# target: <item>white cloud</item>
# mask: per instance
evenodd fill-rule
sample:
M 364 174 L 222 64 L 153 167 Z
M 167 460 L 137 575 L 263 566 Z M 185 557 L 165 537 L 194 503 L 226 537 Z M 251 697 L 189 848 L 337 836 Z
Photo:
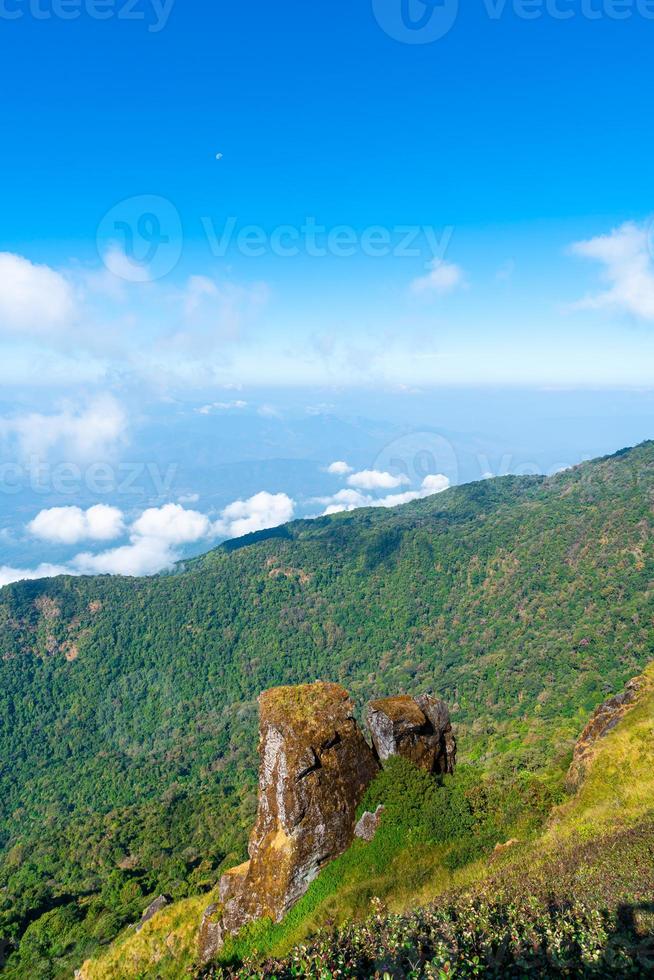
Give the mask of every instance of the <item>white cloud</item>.
M 84 540 L 96 540 L 103 541 L 115 539 L 124 531 L 123 515 L 117 508 L 98 503 L 85 511 L 76 506 L 56 507 L 42 510 L 27 526 L 31 534 L 43 540 L 53 543 L 74 544 Z
M 163 295 L 158 288 L 155 295 L 164 305 L 163 315 L 169 327 L 158 343 L 158 351 L 173 359 L 169 366 L 171 370 L 184 365 L 200 363 L 206 370 L 208 360 L 228 346 L 242 341 L 249 325 L 256 320 L 269 298 L 269 288 L 262 282 L 242 286 L 228 281 L 219 282 L 202 275 L 191 275 L 183 289 L 169 295 Z M 170 310 L 176 315 L 177 322 L 170 327 Z
M 241 410 L 246 408 L 248 403 L 242 400 L 234 400 L 227 402 L 216 402 L 205 405 L 197 409 L 196 410 L 198 414 L 207 415 L 211 414 L 216 411 Z
M 219 519 L 214 525 L 214 533 L 218 536 L 231 538 L 280 525 L 292 519 L 295 508 L 295 502 L 284 493 L 274 494 L 262 491 L 247 499 L 235 501 L 223 509 Z
M 391 494 L 381 497 L 376 497 L 353 490 L 345 489 L 328 498 L 318 498 L 318 502 L 327 505 L 323 512 L 324 516 L 345 511 L 350 511 L 363 507 L 384 507 L 389 508 L 398 506 L 442 492 L 450 487 L 450 480 L 442 474 L 434 474 L 425 476 L 419 489 L 406 491 L 401 493 Z
M 188 492 L 190 493 L 183 494 L 178 497 L 178 503 L 182 504 L 193 503 L 197 503 L 200 498 L 200 494 L 193 492 Z
M 350 475 L 347 480 L 349 486 L 367 490 L 394 489 L 411 482 L 406 475 L 402 474 L 395 476 L 388 472 L 373 470 L 364 470 Z
M 178 504 L 167 504 L 159 508 L 147 508 L 131 526 L 129 544 L 97 554 L 83 553 L 76 556 L 71 563 L 78 573 L 89 574 L 119 574 L 132 576 L 149 575 L 171 567 L 179 557 L 179 546 L 194 543 L 211 536 L 211 523 L 205 515 L 193 510 L 187 510 Z
M 602 275 L 608 286 L 607 290 L 585 297 L 573 305 L 578 309 L 611 309 L 627 313 L 646 320 L 654 320 L 654 258 L 650 250 L 647 229 L 632 222 L 628 222 L 606 235 L 573 244 L 570 249 L 572 254 L 599 262 L 603 267 Z
M 496 272 L 496 280 L 502 282 L 506 282 L 512 279 L 516 268 L 516 263 L 514 259 L 509 259 L 504 262 Z
M 145 283 L 151 281 L 151 272 L 149 266 L 135 261 L 127 256 L 122 248 L 116 243 L 112 243 L 103 254 L 102 258 L 106 270 L 119 280 L 134 283 Z
M 72 566 L 78 574 L 118 574 L 131 576 L 150 575 L 172 567 L 179 558 L 181 546 L 218 537 L 231 538 L 284 523 L 292 518 L 295 504 L 287 495 L 261 492 L 246 500 L 233 502 L 224 508 L 218 521 L 212 524 L 207 516 L 197 511 L 188 510 L 177 504 L 167 504 L 159 508 L 148 508 L 130 527 L 130 543 L 98 554 L 84 553 L 77 555 L 72 561 Z
M 11 583 L 26 580 L 32 580 L 52 577 L 65 574 L 71 574 L 70 570 L 64 567 L 45 563 L 33 569 L 20 569 L 9 566 L 0 566 L 0 588 Z
M 0 332 L 43 336 L 70 326 L 76 315 L 76 305 L 74 292 L 70 284 L 60 273 L 45 265 L 34 264 L 24 257 L 3 251 L 0 255 Z
M 334 461 L 327 468 L 327 472 L 332 475 L 345 476 L 353 472 L 353 468 L 345 461 Z
M 158 508 L 148 508 L 130 526 L 130 543 L 98 553 L 84 552 L 75 556 L 66 567 L 44 564 L 33 570 L 11 568 L 7 566 L 0 568 L 0 586 L 16 580 L 48 577 L 61 574 L 118 574 L 130 576 L 151 575 L 170 567 L 179 559 L 179 546 L 211 538 L 213 533 L 210 519 L 199 512 L 185 509 L 178 504 L 168 504 Z M 84 512 L 75 507 L 54 508 L 42 511 L 29 526 L 31 532 L 49 542 L 72 544 L 84 539 L 108 540 L 123 531 L 123 518 L 121 512 L 105 505 L 96 505 Z
M 421 487 L 423 491 L 427 491 L 426 495 L 429 495 L 442 492 L 451 486 L 449 478 L 442 474 L 429 474 L 423 479 Z
M 363 507 L 371 505 L 371 498 L 354 489 L 343 489 L 330 497 L 324 498 L 318 498 L 318 502 L 322 503 L 327 505 L 323 513 L 325 515 L 354 510 Z
M 272 418 L 279 419 L 282 417 L 280 411 L 272 405 L 268 404 L 263 404 L 257 409 L 257 413 L 262 417 L 267 418 Z
M 157 385 L 179 382 L 201 386 L 225 382 L 225 369 L 233 357 L 232 346 L 248 342 L 250 329 L 259 325 L 261 312 L 270 297 L 267 284 L 259 282 L 240 284 L 193 274 L 181 287 L 152 280 L 151 267 L 129 258 L 115 242 L 103 251 L 99 266 L 73 260 L 67 269 L 60 270 L 34 263 L 24 256 L 0 251 L 0 334 L 10 345 L 2 361 L 16 360 L 22 370 L 4 370 L 9 383 L 41 383 L 45 380 L 70 387 L 70 374 L 111 379 L 117 372 L 150 380 Z
M 63 456 L 71 460 L 97 460 L 106 458 L 125 439 L 127 427 L 127 414 L 117 400 L 111 395 L 99 395 L 84 407 L 66 405 L 53 414 L 32 413 L 11 418 L 0 418 L 0 436 L 16 440 L 19 456 L 45 458 L 51 450 L 56 450 Z
M 262 491 L 245 500 L 235 501 L 224 508 L 218 521 L 213 524 L 205 514 L 172 503 L 156 508 L 147 508 L 129 527 L 129 543 L 97 553 L 83 552 L 78 554 L 65 566 L 43 564 L 34 569 L 19 569 L 8 566 L 0 566 L 0 586 L 23 579 L 43 578 L 61 574 L 116 574 L 130 576 L 151 575 L 172 567 L 179 559 L 181 546 L 202 541 L 209 542 L 217 537 L 230 538 L 276 526 L 292 519 L 296 503 L 284 493 L 274 494 Z M 73 507 L 53 508 L 41 511 L 28 527 L 37 536 L 52 543 L 73 544 L 83 539 L 106 540 L 123 531 L 123 516 L 119 510 L 103 505 L 96 505 L 86 511 Z
M 81 553 L 74 558 L 72 563 L 77 574 L 114 574 L 130 576 L 137 576 L 154 574 L 172 566 L 176 560 L 176 556 L 169 543 L 162 539 L 136 536 L 132 543 L 97 554 Z
M 428 272 L 425 276 L 419 277 L 413 280 L 410 287 L 412 292 L 416 294 L 435 293 L 443 295 L 466 285 L 465 271 L 458 265 L 441 259 L 435 259 L 431 264 Z
M 136 537 L 144 537 L 156 539 L 171 545 L 179 545 L 195 542 L 207 536 L 210 530 L 210 521 L 205 515 L 197 511 L 187 510 L 179 504 L 170 503 L 158 508 L 147 508 L 132 525 L 132 534 Z
M 216 298 L 220 295 L 217 284 L 214 280 L 202 275 L 191 275 L 187 283 L 184 298 L 184 310 L 187 318 L 192 318 L 197 314 L 206 298 Z
M 157 508 L 147 508 L 130 526 L 128 544 L 97 553 L 80 552 L 65 566 L 44 563 L 32 570 L 0 565 L 0 587 L 19 580 L 42 578 L 63 574 L 117 574 L 129 576 L 151 575 L 173 566 L 180 556 L 181 546 L 218 537 L 231 538 L 280 525 L 292 519 L 296 503 L 285 493 L 272 494 L 262 491 L 245 500 L 235 501 L 225 507 L 213 525 L 206 515 L 173 503 Z M 40 512 L 28 526 L 33 534 L 51 543 L 72 544 L 84 539 L 107 540 L 123 532 L 123 516 L 119 510 L 105 505 L 96 505 L 84 511 L 76 507 L 51 508 Z M 449 480 L 444 475 L 427 475 L 419 489 L 376 497 L 354 488 L 344 488 L 333 496 L 318 499 L 325 506 L 324 515 L 365 507 L 393 507 L 443 491 L 449 487 Z M 378 482 L 374 489 L 387 488 Z M 395 480 L 390 474 L 380 474 Z M 404 476 L 398 483 L 407 482 Z

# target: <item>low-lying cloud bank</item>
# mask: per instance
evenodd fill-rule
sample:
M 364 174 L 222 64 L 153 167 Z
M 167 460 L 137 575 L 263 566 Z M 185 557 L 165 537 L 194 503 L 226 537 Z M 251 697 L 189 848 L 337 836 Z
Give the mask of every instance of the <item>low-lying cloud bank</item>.
M 362 490 L 370 490 L 393 489 L 411 482 L 406 476 L 392 474 L 384 471 L 370 470 L 352 473 L 352 468 L 341 460 L 337 465 L 339 469 L 328 468 L 330 473 L 343 475 L 350 474 L 347 478 L 348 487 L 342 489 L 330 496 L 316 498 L 315 502 L 324 505 L 323 516 L 349 511 L 365 507 L 395 507 L 442 492 L 450 487 L 450 480 L 442 474 L 432 474 L 425 476 L 419 488 L 377 497 L 369 493 L 363 493 Z
M 77 506 L 55 507 L 41 510 L 26 526 L 27 533 L 42 542 L 53 545 L 74 545 L 84 542 L 115 542 L 114 546 L 97 552 L 86 550 L 79 552 L 63 564 L 43 563 L 32 570 L 0 565 L 0 587 L 19 580 L 51 577 L 56 575 L 111 574 L 138 576 L 154 574 L 171 568 L 182 556 L 184 547 L 202 543 L 209 545 L 219 541 L 278 526 L 292 520 L 298 504 L 286 494 L 262 491 L 246 499 L 232 502 L 214 517 L 176 503 L 148 508 L 130 522 L 119 508 L 97 503 L 85 510 Z M 317 498 L 312 502 L 321 504 L 325 515 L 367 507 L 393 507 L 445 491 L 450 485 L 449 479 L 440 473 L 426 476 L 419 487 L 376 496 L 374 491 L 396 490 L 411 483 L 406 476 L 375 470 L 354 471 L 345 461 L 339 461 L 328 468 L 328 472 L 346 481 L 347 485 L 331 496 Z
M 19 580 L 40 578 L 63 574 L 117 574 L 131 576 L 149 575 L 171 568 L 180 557 L 183 546 L 205 542 L 208 546 L 213 542 L 276 526 L 293 518 L 296 503 L 285 494 L 271 494 L 263 491 L 245 500 L 235 501 L 223 509 L 216 520 L 198 511 L 173 503 L 143 511 L 127 528 L 128 542 L 97 553 L 88 551 L 80 552 L 63 565 L 44 563 L 32 570 L 0 565 L 0 587 Z M 124 535 L 127 524 L 123 513 L 119 509 L 103 505 L 96 505 L 85 511 L 77 507 L 58 507 L 42 510 L 27 526 L 28 533 L 42 541 L 53 544 L 75 544 L 83 540 L 115 540 Z

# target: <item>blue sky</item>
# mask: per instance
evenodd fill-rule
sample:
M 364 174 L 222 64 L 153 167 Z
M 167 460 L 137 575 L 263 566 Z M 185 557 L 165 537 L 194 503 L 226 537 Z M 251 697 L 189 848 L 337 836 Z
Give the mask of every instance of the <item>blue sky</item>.
M 647 435 L 654 350 L 654 281 L 652 85 L 653 0 L 385 0 L 217 4 L 175 0 L 1 0 L 0 13 L 0 122 L 4 179 L 0 184 L 0 436 L 4 459 L 30 473 L 36 459 L 88 468 L 89 462 L 161 461 L 162 418 L 175 409 L 174 451 L 185 466 L 177 497 L 205 496 L 206 534 L 194 518 L 182 543 L 172 530 L 157 554 L 167 562 L 179 546 L 207 544 L 225 526 L 224 507 L 262 492 L 288 493 L 297 514 L 318 512 L 338 491 L 325 468 L 334 460 L 354 465 L 340 489 L 367 495 L 370 490 L 347 483 L 372 467 L 386 444 L 408 429 L 440 432 L 475 463 L 461 467 L 467 480 L 485 475 L 477 456 L 532 460 L 543 471 Z M 39 507 L 38 495 L 21 506 L 5 494 L 5 561 L 31 563 L 45 540 L 26 530 Z M 123 517 L 104 515 L 125 542 L 141 542 L 138 507 L 110 498 Z M 563 450 L 543 438 L 551 408 L 547 391 L 578 391 L 553 428 Z M 52 560 L 70 562 L 86 539 L 87 519 L 68 513 L 74 529 Z M 181 505 L 170 489 L 169 498 L 152 487 L 138 506 Z M 501 390 L 505 410 L 489 414 L 487 392 Z M 523 411 L 532 440 L 506 421 Z M 50 487 L 45 509 L 72 504 Z M 392 490 L 421 493 L 417 475 Z M 85 487 L 77 502 L 87 508 L 97 500 Z M 307 435 L 317 412 L 329 420 Z M 616 403 L 620 425 L 606 427 Z M 216 457 L 205 458 L 209 434 Z M 184 452 L 195 446 L 197 466 Z M 543 395 L 524 399 L 527 387 Z
M 432 43 L 402 43 L 383 30 L 398 24 L 400 1 L 224 4 L 109 0 L 107 19 L 96 20 L 91 0 L 66 0 L 75 19 L 60 19 L 56 0 L 5 0 L 0 73 L 11 98 L 3 101 L 4 163 L 0 248 L 73 275 L 98 267 L 116 220 L 130 226 L 135 258 L 147 255 L 148 239 L 138 233 L 138 215 L 152 213 L 170 242 L 159 249 L 158 302 L 150 289 L 135 290 L 117 306 L 95 295 L 80 314 L 95 335 L 125 317 L 134 317 L 143 343 L 179 328 L 179 311 L 169 307 L 169 292 L 199 275 L 230 285 L 229 311 L 218 310 L 217 343 L 204 343 L 203 365 L 217 364 L 211 380 L 275 382 L 387 379 L 392 382 L 645 383 L 652 365 L 650 333 L 627 303 L 589 312 L 568 307 L 596 290 L 604 265 L 566 255 L 569 244 L 607 234 L 629 220 L 647 228 L 651 209 L 650 63 L 654 16 L 644 0 L 620 6 L 608 0 L 466 3 L 445 36 Z M 69 338 L 58 375 L 70 375 L 73 357 L 81 379 L 108 377 L 121 359 L 82 338 Z M 302 230 L 308 218 L 335 234 L 343 224 L 355 233 L 352 255 L 307 256 Z M 456 287 L 411 292 L 436 256 L 462 270 Z M 32 358 L 13 336 L 3 380 L 30 380 Z M 281 225 L 299 230 L 299 255 L 272 255 L 270 238 Z M 380 258 L 362 254 L 365 229 L 382 226 L 392 253 Z M 244 254 L 235 237 L 250 225 L 265 237 L 261 255 Z M 400 255 L 404 227 L 425 228 L 446 248 L 442 253 L 421 233 L 412 240 L 414 254 Z M 231 218 L 236 229 L 226 254 L 216 254 L 216 242 Z M 181 384 L 204 384 L 208 378 L 189 364 Z M 421 0 L 409 0 L 413 17 L 430 11 Z M 115 233 L 117 246 L 129 249 L 125 227 Z M 167 349 L 163 361 L 180 363 Z
M 2 82 L 12 99 L 3 100 L 4 162 L 13 179 L 3 190 L 3 238 L 55 250 L 92 245 L 96 223 L 112 203 L 139 192 L 167 195 L 187 217 L 191 241 L 198 231 L 193 219 L 202 214 L 232 213 L 254 223 L 275 224 L 316 214 L 329 223 L 429 222 L 469 228 L 574 219 L 613 221 L 640 215 L 649 206 L 652 136 L 648 118 L 653 23 L 636 13 L 624 22 L 605 16 L 591 22 L 580 12 L 565 22 L 543 13 L 539 20 L 521 20 L 508 0 L 500 19 L 491 20 L 484 0 L 464 4 L 450 33 L 431 45 L 402 44 L 387 36 L 374 18 L 371 1 L 354 4 L 333 0 L 199 4 L 175 2 L 163 29 L 152 34 L 145 23 L 155 17 L 147 0 L 139 0 L 136 9 L 146 20 L 95 20 L 81 11 L 78 20 L 35 20 L 21 0 L 5 0 L 5 6 L 23 11 L 22 18 L 2 24 Z M 225 153 L 221 167 L 215 167 L 215 152 Z

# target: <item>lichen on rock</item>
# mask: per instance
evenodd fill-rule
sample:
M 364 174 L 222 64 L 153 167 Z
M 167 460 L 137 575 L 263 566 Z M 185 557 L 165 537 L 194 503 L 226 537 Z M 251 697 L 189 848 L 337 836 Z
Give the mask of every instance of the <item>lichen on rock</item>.
M 456 756 L 456 742 L 453 734 L 448 707 L 442 700 L 426 694 L 415 698 L 405 695 L 391 697 L 370 702 L 367 711 L 367 721 L 372 737 L 374 750 L 382 765 L 393 755 L 403 756 L 421 768 L 435 774 L 448 774 L 454 771 Z
M 384 804 L 379 804 L 374 813 L 369 811 L 364 812 L 356 825 L 354 833 L 356 838 L 369 842 L 373 840 L 381 823 L 382 815 L 385 810 Z
M 249 861 L 224 875 L 219 886 L 219 904 L 206 910 L 200 931 L 200 957 L 205 962 L 216 954 L 226 936 L 236 932 L 247 923 L 266 916 L 278 922 L 304 893 L 323 866 L 343 852 L 353 840 L 357 807 L 379 766 L 354 717 L 354 707 L 347 692 L 337 684 L 319 682 L 314 684 L 270 689 L 260 696 L 260 765 L 257 819 L 249 841 Z

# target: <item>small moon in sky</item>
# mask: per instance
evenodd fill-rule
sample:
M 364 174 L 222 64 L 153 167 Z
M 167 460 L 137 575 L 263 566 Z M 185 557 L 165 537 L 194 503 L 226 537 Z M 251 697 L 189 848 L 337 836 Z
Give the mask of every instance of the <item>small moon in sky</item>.
M 220 160 L 223 158 L 223 154 L 221 153 L 217 153 L 216 156 L 216 160 Z

